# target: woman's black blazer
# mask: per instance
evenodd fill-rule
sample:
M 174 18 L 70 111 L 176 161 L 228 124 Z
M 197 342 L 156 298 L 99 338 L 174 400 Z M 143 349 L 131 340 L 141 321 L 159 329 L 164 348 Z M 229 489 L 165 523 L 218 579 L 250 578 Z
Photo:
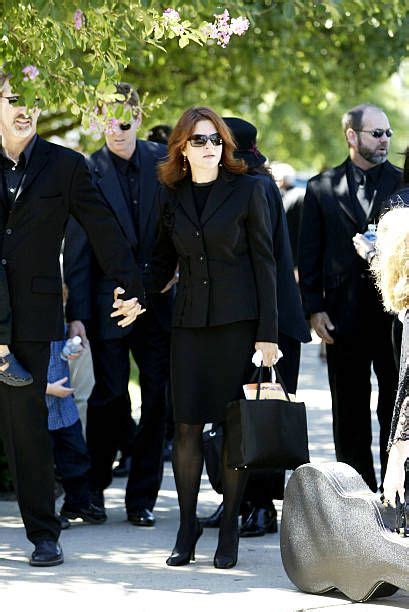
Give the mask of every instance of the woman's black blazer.
M 222 170 L 212 188 L 200 219 L 197 214 L 193 197 L 191 179 L 184 179 L 174 191 L 163 186 L 158 193 L 159 216 L 157 238 L 152 261 L 153 291 L 161 290 L 173 276 L 175 268 L 179 262 L 179 280 L 173 315 L 173 327 L 200 327 L 221 325 L 244 320 L 258 320 L 256 341 L 277 342 L 276 267 L 273 252 L 270 214 L 263 186 L 256 178 L 246 175 L 233 175 Z

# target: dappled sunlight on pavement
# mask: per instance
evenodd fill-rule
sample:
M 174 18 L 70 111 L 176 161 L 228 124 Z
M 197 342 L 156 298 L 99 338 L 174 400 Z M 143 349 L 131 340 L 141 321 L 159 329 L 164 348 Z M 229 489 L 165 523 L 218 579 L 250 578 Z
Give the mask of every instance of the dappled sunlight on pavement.
M 213 568 L 213 557 L 217 544 L 218 530 L 208 528 L 198 542 L 195 562 L 183 567 L 169 568 L 164 564 L 175 542 L 178 519 L 178 503 L 170 464 L 166 462 L 163 483 L 155 510 L 156 526 L 149 528 L 136 527 L 127 522 L 124 504 L 126 479 L 115 479 L 106 493 L 108 521 L 101 525 L 87 525 L 79 521 L 61 534 L 66 563 L 54 568 L 32 568 L 26 563 L 33 547 L 26 541 L 16 502 L 0 500 L 0 600 L 2 607 L 9 603 L 17 610 L 20 602 L 30 601 L 30 610 L 35 611 L 37 602 L 42 610 L 56 609 L 62 611 L 75 608 L 80 612 L 95 608 L 137 612 L 176 611 L 193 610 L 197 612 L 257 608 L 274 612 L 344 611 L 351 603 L 338 593 L 317 596 L 300 593 L 288 580 L 281 562 L 278 534 L 268 534 L 261 538 L 240 539 L 238 566 L 226 572 Z M 335 458 L 332 437 L 331 405 L 325 363 L 319 356 L 319 345 L 304 346 L 298 398 L 307 404 L 311 460 L 315 462 L 331 461 Z M 400 592 L 391 598 L 368 604 L 354 604 L 354 612 L 384 611 L 394 609 L 409 610 L 409 595 Z M 198 504 L 198 516 L 205 516 L 214 511 L 222 499 L 212 489 L 204 473 Z M 277 502 L 277 510 L 280 518 L 282 503 Z

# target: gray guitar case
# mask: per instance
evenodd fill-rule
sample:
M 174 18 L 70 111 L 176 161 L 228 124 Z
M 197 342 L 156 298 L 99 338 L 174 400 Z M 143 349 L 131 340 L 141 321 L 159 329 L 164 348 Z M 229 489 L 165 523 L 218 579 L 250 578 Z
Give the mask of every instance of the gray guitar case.
M 385 509 L 376 494 L 372 493 L 361 477 L 352 467 L 340 462 L 332 462 L 315 465 L 306 464 L 298 468 L 290 477 L 284 496 L 280 540 L 281 554 L 284 567 L 291 581 L 301 590 L 309 593 L 322 594 L 337 589 L 354 601 L 366 601 L 375 597 L 390 596 L 400 588 L 409 591 L 409 538 L 403 538 L 393 532 L 395 525 L 395 511 L 391 508 Z

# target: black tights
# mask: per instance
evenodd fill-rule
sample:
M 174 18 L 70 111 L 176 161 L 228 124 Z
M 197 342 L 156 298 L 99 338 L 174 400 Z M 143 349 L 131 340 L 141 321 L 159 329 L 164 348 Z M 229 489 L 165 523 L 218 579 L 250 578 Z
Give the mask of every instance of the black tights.
M 191 547 L 197 530 L 196 510 L 204 459 L 203 454 L 202 439 L 203 425 L 194 425 L 182 423 L 176 423 L 174 440 L 172 461 L 180 511 L 180 525 L 175 548 L 180 552 L 187 550 Z M 231 540 L 237 538 L 238 524 L 238 515 L 243 494 L 247 479 L 247 473 L 229 468 L 226 461 L 227 455 L 225 446 L 223 452 L 223 463 L 222 476 L 224 509 L 219 540 L 219 548 L 228 549 Z

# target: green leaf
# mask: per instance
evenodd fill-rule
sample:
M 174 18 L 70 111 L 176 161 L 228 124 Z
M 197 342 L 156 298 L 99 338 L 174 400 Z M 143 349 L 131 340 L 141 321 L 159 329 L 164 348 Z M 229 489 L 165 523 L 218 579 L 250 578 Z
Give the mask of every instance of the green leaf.
M 186 35 L 182 35 L 179 39 L 179 47 L 183 49 L 185 47 L 189 44 L 189 37 Z

